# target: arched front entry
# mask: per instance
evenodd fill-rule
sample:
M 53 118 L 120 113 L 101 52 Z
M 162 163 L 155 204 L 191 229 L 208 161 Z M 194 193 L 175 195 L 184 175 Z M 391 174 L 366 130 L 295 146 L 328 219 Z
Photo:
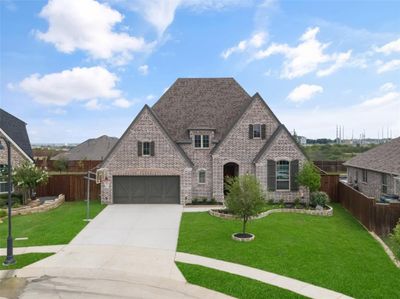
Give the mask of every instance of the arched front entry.
M 226 179 L 229 177 L 235 177 L 239 175 L 239 166 L 238 164 L 233 162 L 228 162 L 230 163 L 226 163 L 223 167 L 224 185 L 224 195 L 228 194 L 227 193 L 225 186 Z

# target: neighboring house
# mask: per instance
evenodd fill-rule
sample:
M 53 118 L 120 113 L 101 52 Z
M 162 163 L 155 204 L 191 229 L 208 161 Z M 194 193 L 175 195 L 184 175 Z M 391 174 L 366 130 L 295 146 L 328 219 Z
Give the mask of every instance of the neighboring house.
M 89 139 L 85 141 L 74 147 L 68 151 L 53 156 L 50 160 L 60 160 L 62 159 L 70 161 L 81 161 L 85 160 L 98 161 L 103 161 L 104 159 L 117 142 L 118 138 L 104 135 L 97 138 Z
M 0 108 L 0 141 L 4 147 L 4 149 L 0 151 L 0 172 L 7 173 L 8 164 L 7 147 L 3 138 L 10 141 L 11 147 L 11 164 L 13 168 L 17 167 L 26 161 L 33 162 L 31 144 L 27 132 L 26 127 L 26 123 L 12 115 Z M 0 176 L 0 193 L 4 193 L 8 191 L 8 186 L 6 177 Z
M 101 187 L 101 195 L 103 203 L 190 203 L 194 197 L 213 198 L 220 202 L 224 201 L 224 178 L 237 175 L 254 174 L 259 180 L 270 199 L 290 201 L 303 196 L 308 201 L 308 195 L 303 188 L 299 188 L 295 178 L 306 157 L 291 134 L 273 113 L 258 93 L 251 96 L 232 78 L 193 78 L 189 79 L 179 79 L 167 90 L 153 107 L 145 105 L 105 159 L 102 165 L 108 175 Z
M 400 136 L 388 142 L 358 155 L 343 164 L 347 167 L 348 179 L 348 183 L 358 188 L 361 192 L 370 197 L 374 197 L 378 199 L 384 194 L 395 194 L 400 195 Z

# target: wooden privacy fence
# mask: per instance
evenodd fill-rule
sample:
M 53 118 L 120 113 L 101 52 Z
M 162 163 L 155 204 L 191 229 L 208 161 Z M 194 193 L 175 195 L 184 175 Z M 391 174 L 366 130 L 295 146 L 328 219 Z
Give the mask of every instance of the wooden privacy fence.
M 72 161 L 64 161 L 65 165 L 65 170 L 63 171 L 74 172 L 81 172 L 91 170 L 99 166 L 102 161 L 96 160 L 84 160 L 76 161 L 70 160 Z M 49 171 L 57 171 L 56 166 L 57 162 L 53 160 L 49 160 L 45 159 L 47 160 L 36 160 L 35 163 L 38 167 L 42 168 L 46 167 Z
M 343 173 L 347 171 L 346 167 L 342 164 L 346 161 L 334 160 L 316 160 L 312 162 L 317 166 L 317 167 L 326 172 L 331 173 Z
M 377 203 L 375 199 L 368 197 L 362 193 L 341 182 L 338 182 L 338 197 L 342 205 L 370 231 L 374 231 L 378 235 L 388 235 L 396 225 L 400 217 L 400 203 L 393 203 L 387 204 Z
M 87 173 L 80 173 L 76 174 L 51 174 L 48 183 L 45 185 L 39 186 L 36 190 L 37 196 L 51 196 L 61 194 L 65 194 L 65 201 L 70 201 L 81 200 L 86 199 L 87 185 L 87 180 L 83 178 Z M 100 185 L 94 182 L 90 182 L 90 199 L 100 199 Z
M 320 191 L 323 191 L 327 193 L 332 202 L 338 202 L 339 200 L 338 195 L 338 191 L 339 175 L 335 174 L 328 174 L 324 173 L 322 174 L 321 175 L 321 182 Z

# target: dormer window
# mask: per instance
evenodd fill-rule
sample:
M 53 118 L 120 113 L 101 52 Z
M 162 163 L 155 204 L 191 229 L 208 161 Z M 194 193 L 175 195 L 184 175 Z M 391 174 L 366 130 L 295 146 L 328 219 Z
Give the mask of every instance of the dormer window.
M 209 148 L 209 135 L 194 135 L 194 147 L 197 148 Z

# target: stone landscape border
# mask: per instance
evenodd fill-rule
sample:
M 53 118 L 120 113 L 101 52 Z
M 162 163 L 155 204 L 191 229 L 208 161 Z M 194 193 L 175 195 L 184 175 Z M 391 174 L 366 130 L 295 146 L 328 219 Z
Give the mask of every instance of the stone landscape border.
M 43 204 L 39 204 L 39 205 L 35 204 L 31 206 L 25 206 L 17 208 L 13 208 L 12 211 L 11 215 L 13 216 L 18 215 L 25 215 L 42 212 L 45 212 L 56 208 L 65 202 L 65 198 L 64 194 L 60 194 L 53 200 L 46 200 Z
M 250 218 L 250 220 L 259 219 L 263 218 L 271 214 L 276 213 L 280 213 L 284 212 L 291 213 L 295 213 L 312 215 L 323 216 L 332 216 L 333 214 L 333 209 L 331 206 L 327 205 L 328 209 L 320 210 L 297 209 L 293 208 L 281 208 L 273 209 L 263 212 L 256 216 Z M 239 219 L 239 217 L 235 215 L 222 213 L 215 209 L 211 209 L 210 211 L 209 209 L 209 214 L 216 217 L 226 219 Z

